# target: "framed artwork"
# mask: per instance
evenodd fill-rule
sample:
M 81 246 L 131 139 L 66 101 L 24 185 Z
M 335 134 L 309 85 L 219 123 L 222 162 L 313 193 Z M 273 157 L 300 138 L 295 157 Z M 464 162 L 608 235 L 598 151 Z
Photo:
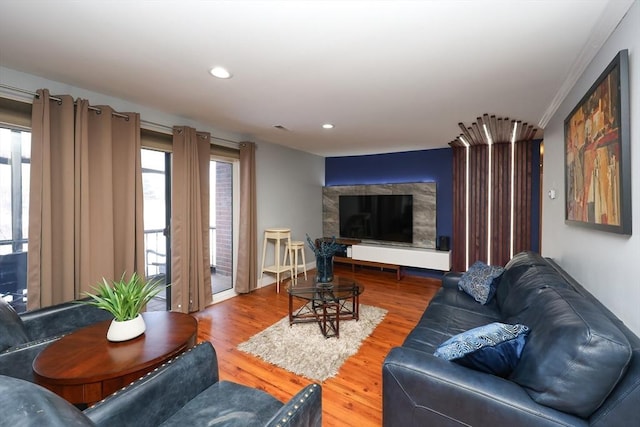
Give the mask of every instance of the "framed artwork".
M 631 200 L 629 79 L 628 50 L 621 50 L 616 56 L 564 121 L 565 157 L 565 223 L 616 233 L 632 235 Z

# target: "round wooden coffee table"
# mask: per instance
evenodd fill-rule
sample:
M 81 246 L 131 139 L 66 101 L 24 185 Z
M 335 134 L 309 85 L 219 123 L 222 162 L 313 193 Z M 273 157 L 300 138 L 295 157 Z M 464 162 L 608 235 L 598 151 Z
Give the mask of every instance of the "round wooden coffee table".
M 147 312 L 142 314 L 147 328 L 144 334 L 132 340 L 123 342 L 110 342 L 105 338 L 111 321 L 105 321 L 78 330 L 56 341 L 43 350 L 34 360 L 33 367 L 35 381 L 74 404 L 92 404 L 130 383 L 196 344 L 197 332 L 197 322 L 195 318 L 187 314 L 172 312 Z

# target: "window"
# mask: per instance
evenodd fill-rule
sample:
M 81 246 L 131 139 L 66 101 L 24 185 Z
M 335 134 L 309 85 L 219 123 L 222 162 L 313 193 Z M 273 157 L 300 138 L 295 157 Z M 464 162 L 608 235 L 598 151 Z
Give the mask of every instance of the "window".
M 0 128 L 0 296 L 19 312 L 26 311 L 26 278 L 28 238 L 29 187 L 30 169 L 31 134 L 29 131 L 4 126 Z

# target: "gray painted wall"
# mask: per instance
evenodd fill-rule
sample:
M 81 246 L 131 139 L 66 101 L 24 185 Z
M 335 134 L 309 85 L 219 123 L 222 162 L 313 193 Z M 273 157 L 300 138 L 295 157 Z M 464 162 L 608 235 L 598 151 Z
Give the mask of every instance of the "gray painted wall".
M 636 333 L 640 334 L 640 114 L 640 2 L 636 1 L 618 27 L 596 56 L 567 96 L 544 130 L 544 158 L 542 236 L 542 255 L 553 258 L 622 320 Z M 564 177 L 564 120 L 617 53 L 621 49 L 628 49 L 630 73 L 632 208 L 633 236 L 625 236 L 568 225 L 564 224 L 564 202 L 565 198 Z M 546 196 L 551 189 L 557 190 L 557 198 L 552 200 Z
M 306 233 L 312 238 L 322 236 L 322 189 L 324 182 L 324 158 L 278 145 L 265 142 L 258 142 L 256 153 L 257 209 L 258 222 L 257 226 L 258 238 L 258 272 L 260 271 L 263 245 L 263 233 L 265 228 L 283 227 L 291 229 L 292 240 L 304 241 Z M 267 244 L 266 266 L 274 263 L 274 244 Z M 315 266 L 315 259 L 310 249 L 305 246 L 306 263 L 310 266 Z M 275 282 L 275 276 L 266 273 L 260 283 L 267 284 Z

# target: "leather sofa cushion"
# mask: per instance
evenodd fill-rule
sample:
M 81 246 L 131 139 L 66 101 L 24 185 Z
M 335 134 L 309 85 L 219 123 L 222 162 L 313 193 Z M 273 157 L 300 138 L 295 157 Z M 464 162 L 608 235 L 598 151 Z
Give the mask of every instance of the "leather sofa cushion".
M 523 271 L 518 271 L 518 279 L 511 281 L 508 285 L 508 290 L 502 293 L 501 297 L 498 301 L 501 313 L 504 318 L 510 318 L 527 309 L 527 307 L 536 301 L 538 290 L 550 287 L 555 288 L 561 288 L 573 290 L 569 284 L 550 266 L 532 266 Z
M 408 348 L 409 348 L 432 355 L 433 353 L 438 347 L 440 345 L 451 337 L 449 333 L 445 331 L 430 328 L 426 322 L 423 326 L 418 326 L 413 329 L 405 339 L 402 346 Z
M 495 298 L 499 306 L 502 307 L 505 305 L 504 301 L 513 286 L 528 269 L 533 266 L 543 265 L 547 265 L 547 262 L 539 254 L 528 251 L 517 253 L 505 266 L 505 270 L 500 278 L 496 291 Z
M 451 310 L 462 312 L 467 312 L 474 316 L 478 315 L 490 319 L 500 320 L 502 316 L 494 299 L 484 305 L 479 303 L 463 291 L 457 289 L 441 288 L 432 299 L 429 305 L 430 307 L 438 305 L 449 308 L 442 308 L 440 309 Z M 430 308 L 421 316 L 424 318 L 431 308 Z
M 263 391 L 227 381 L 220 381 L 212 385 L 194 398 L 161 425 L 162 427 L 173 426 L 179 427 L 188 426 L 205 425 L 209 426 L 218 425 L 232 425 L 237 427 L 266 425 L 273 415 L 282 407 L 283 403 Z
M 626 337 L 601 310 L 589 300 L 571 289 L 545 287 L 538 289 L 536 296 L 528 307 L 507 322 L 527 324 L 531 330 L 520 360 L 510 379 L 523 387 L 536 402 L 587 419 L 604 401 L 624 374 L 631 357 L 631 347 Z
M 0 352 L 1 352 L 11 347 L 28 342 L 29 339 L 23 323 L 21 319 L 15 311 L 7 302 L 0 298 Z
M 432 304 L 423 314 L 418 323 L 419 326 L 427 326 L 435 330 L 439 330 L 447 334 L 448 338 L 473 328 L 491 323 L 500 320 L 495 312 L 488 310 L 474 312 L 465 308 L 458 307 L 441 304 Z M 478 306 L 483 307 L 480 303 L 474 302 Z
M 423 314 L 417 325 L 404 341 L 403 346 L 409 347 L 432 354 L 438 346 L 453 336 L 473 328 L 501 320 L 495 303 L 484 305 L 477 302 L 471 297 L 462 291 L 449 288 L 441 288 L 433 299 L 428 308 Z

